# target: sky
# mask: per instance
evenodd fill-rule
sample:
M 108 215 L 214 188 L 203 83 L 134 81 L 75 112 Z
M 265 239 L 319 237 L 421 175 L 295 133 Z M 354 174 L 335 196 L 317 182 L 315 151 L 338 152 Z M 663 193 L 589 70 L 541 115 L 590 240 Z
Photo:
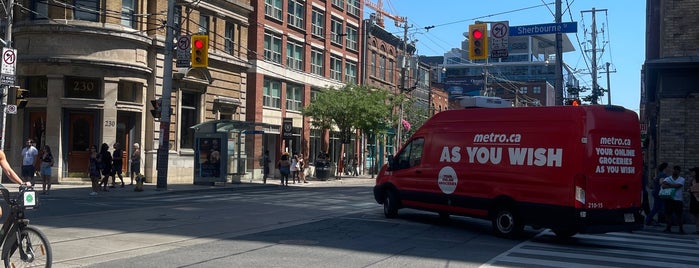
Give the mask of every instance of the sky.
M 610 63 L 610 81 L 612 104 L 625 107 L 638 113 L 639 109 L 641 81 L 641 70 L 645 57 L 645 0 L 562 0 L 562 22 L 577 22 L 577 33 L 567 33 L 568 37 L 575 47 L 575 51 L 563 53 L 563 61 L 575 70 L 581 86 L 592 88 L 592 77 L 590 73 L 592 18 L 592 8 L 596 10 L 598 61 L 598 66 L 605 67 L 606 62 Z M 555 0 L 508 0 L 486 1 L 464 0 L 383 0 L 384 10 L 398 16 L 407 17 L 410 28 L 408 37 L 411 41 L 417 39 L 417 54 L 427 56 L 440 56 L 453 48 L 459 48 L 464 38 L 463 33 L 468 31 L 468 26 L 476 21 L 509 21 L 510 26 L 555 23 Z M 385 27 L 388 31 L 399 37 L 403 36 L 403 29 L 395 27 L 392 19 L 384 17 Z M 598 83 L 601 87 L 607 88 L 606 70 L 601 68 L 598 72 Z M 600 98 L 600 104 L 608 104 L 606 95 Z M 365 7 L 365 13 L 367 17 L 374 11 Z M 376 3 L 378 0 L 364 0 Z M 434 26 L 429 31 L 424 28 Z M 587 47 L 581 49 L 581 43 Z M 580 95 L 588 95 L 589 91 Z

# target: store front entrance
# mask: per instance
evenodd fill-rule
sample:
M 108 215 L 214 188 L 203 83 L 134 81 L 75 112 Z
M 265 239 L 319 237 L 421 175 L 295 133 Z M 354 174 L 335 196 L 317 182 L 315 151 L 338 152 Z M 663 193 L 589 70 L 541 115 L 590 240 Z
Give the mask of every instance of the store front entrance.
M 69 177 L 86 177 L 88 169 L 90 152 L 88 152 L 89 146 L 96 143 L 94 139 L 96 126 L 94 113 L 72 112 L 68 114 L 68 134 L 67 155 L 68 162 L 67 169 Z

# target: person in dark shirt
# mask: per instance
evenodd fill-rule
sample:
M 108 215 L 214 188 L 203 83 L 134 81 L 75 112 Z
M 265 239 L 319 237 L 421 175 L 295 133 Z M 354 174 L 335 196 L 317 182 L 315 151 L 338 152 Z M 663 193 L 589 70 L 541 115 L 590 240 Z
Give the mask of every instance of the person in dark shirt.
M 122 174 L 123 158 L 123 150 L 118 142 L 113 145 L 114 151 L 113 150 L 112 165 L 112 184 L 111 188 L 115 188 L 116 184 L 116 177 L 117 175 L 120 179 L 122 188 L 125 186 Z
M 107 143 L 103 143 L 101 146 L 99 155 L 101 160 L 101 170 L 103 178 L 100 184 L 105 192 L 108 192 L 107 187 L 109 178 L 112 174 L 112 155 L 109 151 L 109 146 Z

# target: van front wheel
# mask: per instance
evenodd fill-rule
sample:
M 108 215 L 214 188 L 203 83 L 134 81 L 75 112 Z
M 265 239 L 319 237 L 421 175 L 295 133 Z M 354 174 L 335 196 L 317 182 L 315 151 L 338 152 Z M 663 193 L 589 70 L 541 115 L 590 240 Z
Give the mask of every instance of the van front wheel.
M 523 230 L 524 226 L 521 221 L 512 209 L 504 207 L 496 210 L 496 212 L 492 220 L 493 229 L 498 236 L 510 238 L 515 238 L 520 235 Z
M 388 190 L 384 195 L 384 200 L 383 205 L 385 217 L 390 218 L 394 218 L 397 216 L 398 210 L 398 200 L 395 191 L 391 190 Z

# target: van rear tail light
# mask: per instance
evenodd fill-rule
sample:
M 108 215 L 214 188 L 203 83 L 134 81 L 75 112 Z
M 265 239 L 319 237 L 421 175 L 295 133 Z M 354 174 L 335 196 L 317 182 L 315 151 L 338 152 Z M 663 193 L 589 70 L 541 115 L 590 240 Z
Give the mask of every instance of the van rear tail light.
M 575 198 L 577 202 L 575 203 L 576 208 L 581 208 L 585 206 L 586 200 L 585 194 L 586 190 L 586 176 L 582 174 L 577 174 L 574 179 L 575 189 Z

